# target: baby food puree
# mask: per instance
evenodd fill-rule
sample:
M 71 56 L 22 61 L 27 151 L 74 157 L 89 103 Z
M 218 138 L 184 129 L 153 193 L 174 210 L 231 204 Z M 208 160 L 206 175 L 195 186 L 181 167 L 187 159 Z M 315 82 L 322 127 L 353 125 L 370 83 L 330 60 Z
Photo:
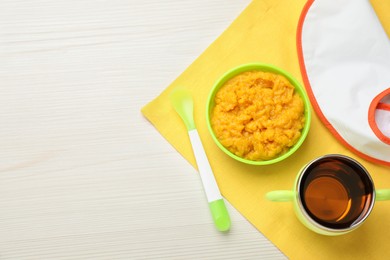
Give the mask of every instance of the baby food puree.
M 295 90 L 293 85 L 283 76 L 275 73 L 259 71 L 248 71 L 240 74 L 227 81 L 216 94 L 215 99 L 215 106 L 211 115 L 211 124 L 216 136 L 224 147 L 238 156 L 244 158 L 251 160 L 267 160 L 272 159 L 288 151 L 298 140 L 305 122 L 303 100 Z

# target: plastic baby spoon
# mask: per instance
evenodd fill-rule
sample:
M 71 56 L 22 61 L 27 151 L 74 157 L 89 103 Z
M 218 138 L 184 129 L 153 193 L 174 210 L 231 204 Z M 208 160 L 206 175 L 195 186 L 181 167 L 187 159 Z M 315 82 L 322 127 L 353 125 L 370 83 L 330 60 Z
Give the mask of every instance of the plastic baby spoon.
M 191 95 L 187 90 L 181 89 L 176 89 L 171 94 L 170 99 L 173 106 L 177 113 L 179 114 L 186 126 L 193 150 L 200 175 L 214 222 L 219 231 L 225 231 L 229 230 L 231 224 L 229 215 L 213 174 L 212 170 L 209 163 L 193 119 L 193 100 Z

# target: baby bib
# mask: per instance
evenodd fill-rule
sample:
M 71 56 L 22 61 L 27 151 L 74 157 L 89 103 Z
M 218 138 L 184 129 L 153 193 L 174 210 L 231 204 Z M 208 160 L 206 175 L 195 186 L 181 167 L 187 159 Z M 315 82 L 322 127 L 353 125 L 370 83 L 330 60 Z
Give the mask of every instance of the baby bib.
M 297 35 L 297 43 L 299 60 L 304 83 L 311 100 L 313 107 L 323 122 L 341 142 L 361 157 L 374 162 L 390 166 L 390 41 L 375 12 L 368 0 L 341 0 L 337 1 L 321 0 L 308 0 L 300 18 Z

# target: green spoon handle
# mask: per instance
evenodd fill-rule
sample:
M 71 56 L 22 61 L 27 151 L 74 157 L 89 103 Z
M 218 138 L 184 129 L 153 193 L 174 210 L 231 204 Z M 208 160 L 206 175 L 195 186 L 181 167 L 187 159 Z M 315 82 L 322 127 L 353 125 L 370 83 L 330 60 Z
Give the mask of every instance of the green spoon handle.
M 229 230 L 230 226 L 230 218 L 224 202 L 221 195 L 210 165 L 205 152 L 198 132 L 196 129 L 193 129 L 188 131 L 193 150 L 198 168 L 199 173 L 201 178 L 206 195 L 213 218 L 215 224 L 218 230 L 223 231 Z

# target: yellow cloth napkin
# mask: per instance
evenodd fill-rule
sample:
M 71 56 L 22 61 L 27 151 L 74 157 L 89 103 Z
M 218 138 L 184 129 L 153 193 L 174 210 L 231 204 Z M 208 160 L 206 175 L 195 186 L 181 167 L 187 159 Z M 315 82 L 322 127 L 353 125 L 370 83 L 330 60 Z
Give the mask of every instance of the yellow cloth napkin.
M 188 88 L 193 94 L 195 103 L 194 114 L 196 124 L 220 189 L 224 197 L 260 231 L 291 259 L 376 259 L 390 255 L 390 235 L 390 202 L 377 202 L 369 218 L 359 229 L 347 235 L 336 237 L 321 236 L 305 228 L 294 215 L 292 203 L 277 203 L 267 201 L 264 197 L 266 192 L 277 189 L 288 189 L 292 188 L 296 174 L 305 163 L 319 156 L 330 153 L 341 153 L 355 158 L 362 162 L 371 173 L 377 188 L 390 188 L 390 172 L 388 168 L 370 163 L 359 158 L 352 154 L 335 139 L 314 113 L 310 132 L 305 142 L 295 154 L 280 163 L 266 166 L 251 166 L 235 161 L 223 153 L 214 143 L 207 129 L 205 116 L 206 100 L 211 87 L 218 78 L 228 70 L 243 63 L 252 62 L 270 63 L 285 69 L 302 82 L 296 50 L 296 30 L 299 17 L 306 0 L 287 1 L 283 0 L 254 0 L 221 36 L 197 59 L 158 97 L 143 108 L 142 113 L 157 129 L 194 167 L 195 161 L 185 127 L 171 106 L 169 100 L 169 94 L 172 89 L 179 86 Z
M 370 0 L 371 3 L 381 23 L 389 38 L 390 38 L 390 13 L 389 15 L 390 9 L 390 1 L 388 0 Z

